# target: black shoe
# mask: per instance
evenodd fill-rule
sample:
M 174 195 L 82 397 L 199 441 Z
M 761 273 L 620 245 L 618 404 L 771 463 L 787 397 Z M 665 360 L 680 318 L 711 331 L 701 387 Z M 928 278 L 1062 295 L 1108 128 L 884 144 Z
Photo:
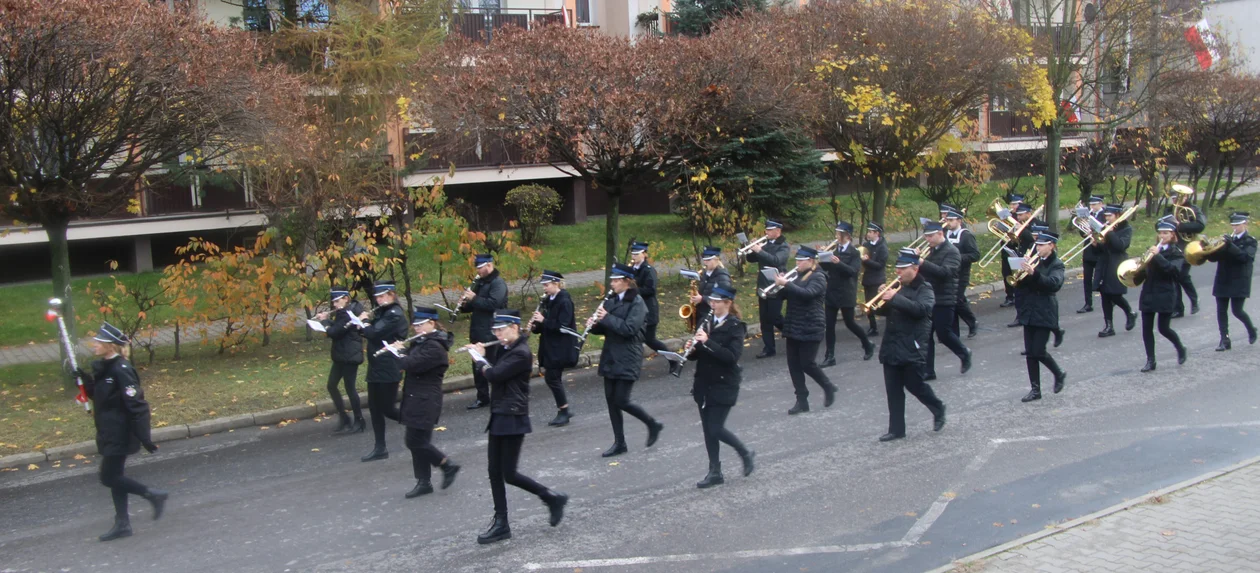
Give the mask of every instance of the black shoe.
M 809 405 L 807 401 L 803 400 L 797 400 L 794 406 L 788 410 L 788 415 L 795 415 L 800 413 L 809 412 Z
M 1094 311 L 1093 305 L 1087 302 L 1084 306 L 1076 311 L 1079 314 L 1089 313 Z
M 1138 313 L 1127 313 L 1126 318 L 1125 331 L 1131 331 L 1135 327 L 1138 316 Z
M 1022 398 L 1021 397 L 1021 402 L 1025 403 L 1037 400 L 1041 400 L 1042 396 L 1039 390 L 1032 390 Z
M 1008 297 L 999 305 L 1001 309 L 1002 308 L 1006 308 L 1015 305 L 1014 297 Z
M 870 360 L 874 356 L 876 349 L 876 345 L 872 342 L 868 342 L 867 346 L 864 349 L 864 353 L 863 360 L 866 361 Z
M 1053 332 L 1053 347 L 1056 348 L 1060 347 L 1063 341 L 1066 330 L 1062 329 L 1058 329 Z
M 130 537 L 133 533 L 129 522 L 129 518 L 125 517 L 116 517 L 113 527 L 107 532 L 97 537 L 100 541 L 105 542 L 124 537 Z
M 1005 326 L 1009 327 L 1007 328 L 1013 328 L 1020 327 L 1023 325 L 1017 320 L 1015 320 Z
M 465 408 L 468 410 L 472 410 L 479 409 L 485 407 L 489 405 L 489 403 L 480 399 L 476 399 Z
M 416 484 L 410 491 L 405 494 L 405 499 L 411 499 L 423 495 L 429 494 L 433 492 L 434 488 L 429 480 L 417 480 Z
M 572 416 L 568 408 L 559 409 L 555 417 L 548 425 L 551 426 L 563 426 L 568 424 Z
M 1257 339 L 1257 330 L 1253 328 L 1248 332 L 1249 344 L 1255 345 Z
M 558 526 L 563 518 L 564 510 L 570 497 L 565 494 L 549 490 L 543 495 L 543 500 L 549 510 L 549 524 L 552 528 Z
M 1140 372 L 1144 373 L 1156 370 L 1156 364 L 1154 360 L 1147 360 L 1143 368 L 1141 368 Z
M 834 403 L 838 388 L 833 383 L 828 386 L 823 388 L 824 394 L 824 407 L 827 408 L 831 407 Z
M 165 491 L 152 488 L 149 488 L 148 492 L 142 496 L 153 505 L 153 520 L 157 520 L 161 518 L 164 510 L 164 505 L 170 495 Z
M 1230 338 L 1227 336 L 1221 336 L 1220 342 L 1218 346 L 1215 350 L 1218 352 L 1221 352 L 1229 350 L 1233 347 Z
M 866 333 L 868 337 L 875 337 L 879 336 L 879 332 L 877 328 L 873 327 L 872 327 L 868 329 Z
M 902 439 L 906 436 L 903 434 L 899 434 L 887 433 L 877 438 L 881 442 L 888 442 L 899 439 Z
M 1104 338 L 1114 336 L 1116 335 L 1116 333 L 1111 322 L 1107 322 L 1103 330 L 1098 333 L 1098 338 Z
M 719 466 L 711 464 L 708 472 L 702 480 L 696 484 L 696 487 L 700 489 L 704 489 L 724 483 L 724 479 Z
M 346 433 L 361 433 L 365 431 L 366 425 L 366 420 L 360 417 L 355 419 L 353 424 L 353 428 Z
M 977 325 L 973 324 L 968 326 L 968 331 L 967 338 L 970 339 L 974 338 L 977 334 Z
M 612 457 L 626 453 L 629 450 L 624 442 L 616 442 L 608 449 L 601 454 L 601 457 L 607 458 Z
M 824 357 L 824 360 L 818 365 L 822 368 L 826 368 L 834 366 L 837 364 L 835 357 L 831 354 L 829 354 Z
M 776 355 L 776 351 L 769 349 L 764 349 L 758 354 L 757 354 L 755 358 L 760 359 L 765 358 L 772 357 Z
M 1188 357 L 1188 352 L 1187 348 L 1183 345 L 1177 347 L 1178 364 L 1181 365 L 1185 363 Z
M 457 475 L 461 468 L 461 466 L 448 462 L 444 465 L 440 466 L 443 475 L 440 487 L 442 489 L 446 489 L 450 487 L 455 480 Z
M 929 381 L 933 381 L 937 380 L 937 376 L 935 373 L 931 373 L 925 376 L 924 375 L 923 381 L 927 382 Z
M 338 425 L 332 434 L 333 435 L 342 435 L 351 433 L 353 430 L 353 423 L 349 417 L 349 416 L 343 414 L 340 418 Z
M 361 462 L 367 462 L 386 459 L 389 457 L 388 451 L 382 446 L 377 446 L 368 454 L 361 458 Z
M 944 403 L 943 403 L 939 412 L 934 412 L 934 417 L 933 432 L 939 432 L 946 426 L 946 416 Z
M 1027 355 L 1027 351 L 1026 350 L 1023 350 L 1019 352 L 1021 356 L 1025 356 Z
M 972 365 L 972 359 L 973 353 L 968 349 L 965 355 L 961 359 L 962 361 L 960 373 L 965 374 L 971 369 Z
M 1062 370 L 1054 374 L 1054 380 L 1053 393 L 1058 394 L 1063 390 L 1065 384 L 1067 373 Z
M 492 523 L 488 529 L 477 537 L 478 544 L 488 544 L 511 538 L 511 534 L 506 515 L 500 515 L 496 514 Z
M 755 451 L 749 450 L 739 455 L 743 464 L 743 476 L 748 477 L 755 469 L 754 465 Z
M 1200 309 L 1198 301 L 1192 301 L 1191 312 L 1192 315 L 1197 314 L 1199 313 Z
M 664 427 L 664 424 L 657 421 L 652 421 L 648 423 L 648 434 L 645 447 L 652 447 L 657 441 L 661 431 Z
M 1177 319 L 1184 318 L 1184 310 L 1180 310 L 1173 313 L 1170 318 L 1173 319 Z

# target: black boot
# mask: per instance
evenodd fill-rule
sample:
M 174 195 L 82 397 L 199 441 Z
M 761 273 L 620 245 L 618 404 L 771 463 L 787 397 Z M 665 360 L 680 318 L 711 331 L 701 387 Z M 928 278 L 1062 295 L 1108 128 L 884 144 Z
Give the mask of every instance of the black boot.
M 648 434 L 645 447 L 651 447 L 657 442 L 660 433 L 664 427 L 663 423 L 653 420 L 647 424 L 648 428 Z
M 942 404 L 939 411 L 933 412 L 934 416 L 934 420 L 933 431 L 938 432 L 942 430 L 946 423 L 946 409 L 943 403 Z
M 616 456 L 625 453 L 629 450 L 624 442 L 615 442 L 611 447 L 600 455 L 605 458 Z
M 1257 338 L 1257 329 L 1253 328 L 1248 329 L 1248 334 L 1249 344 L 1255 345 Z
M 1188 357 L 1188 352 L 1187 348 L 1183 345 L 1178 345 L 1178 347 L 1176 348 L 1178 360 L 1178 364 L 1180 365 L 1185 363 Z
M 1223 335 L 1218 346 L 1215 350 L 1219 352 L 1230 350 L 1232 348 L 1232 344 L 1230 339 L 1227 335 Z
M 465 408 L 468 410 L 472 410 L 479 409 L 484 407 L 489 406 L 489 402 L 480 399 L 476 399 Z M 509 534 L 510 537 L 510 531 Z
M 704 489 L 724 483 L 724 478 L 721 472 L 720 464 L 716 463 L 711 463 L 707 474 L 701 481 L 696 484 L 696 488 Z
M 511 538 L 511 533 L 506 514 L 496 514 L 490 527 L 483 533 L 478 536 L 477 540 L 479 544 L 488 544 Z
M 446 489 L 452 485 L 455 480 L 457 474 L 461 468 L 461 466 L 451 463 L 448 461 L 440 466 L 443 475 L 441 485 L 441 489 Z
M 1014 305 L 1015 303 L 1014 298 L 1008 295 L 1000 305 L 1000 308 L 1006 308 Z
M 1106 321 L 1104 329 L 1098 333 L 1098 337 L 1101 338 L 1115 336 L 1116 334 L 1111 321 Z
M 1156 362 L 1152 359 L 1148 359 L 1145 364 L 1143 368 L 1141 368 L 1140 372 L 1144 373 L 1156 370 Z
M 1053 347 L 1056 348 L 1060 347 L 1063 341 L 1065 333 L 1065 330 L 1060 328 L 1060 329 L 1053 331 Z
M 1065 383 L 1067 375 L 1065 371 L 1061 370 L 1060 371 L 1053 373 L 1054 379 L 1053 393 L 1058 394 L 1063 390 Z
M 386 459 L 389 457 L 387 449 L 382 445 L 378 445 L 370 452 L 361 458 L 361 462 L 367 462 Z
M 824 407 L 829 408 L 834 404 L 836 395 L 838 391 L 838 387 L 833 384 L 830 384 L 823 388 L 824 394 Z
M 1027 403 L 1033 401 L 1040 400 L 1042 396 L 1039 390 L 1035 388 L 1021 398 L 1021 402 Z
M 825 356 L 823 361 L 820 363 L 820 367 L 825 368 L 835 366 L 837 363 L 833 352 L 828 352 Z
M 410 499 L 432 493 L 434 489 L 430 481 L 425 479 L 420 479 L 412 489 L 404 495 L 406 499 Z
M 364 418 L 359 417 L 354 420 L 352 429 L 347 432 L 350 433 L 361 433 L 365 431 L 366 426 L 366 422 Z
M 153 505 L 153 520 L 158 520 L 163 514 L 165 503 L 170 495 L 166 491 L 151 488 L 142 496 L 146 499 Z
M 1198 314 L 1200 310 L 1199 304 L 1197 300 L 1192 300 L 1194 301 L 1191 301 L 1192 306 L 1191 309 L 1191 314 Z
M 755 455 L 755 451 L 751 450 L 747 450 L 739 455 L 743 464 L 743 475 L 746 477 L 750 475 L 755 469 L 754 461 Z
M 133 533 L 129 522 L 129 518 L 125 516 L 116 516 L 113 527 L 107 532 L 97 537 L 100 541 L 105 542 L 124 537 L 130 537 Z
M 968 326 L 968 331 L 967 338 L 970 339 L 974 338 L 977 334 L 977 329 L 978 325 L 974 323 L 969 325 Z
M 886 442 L 893 441 L 898 439 L 902 439 L 906 436 L 903 434 L 895 434 L 890 432 L 883 435 L 877 439 L 881 442 Z
M 961 359 L 961 367 L 960 374 L 966 374 L 972 367 L 972 359 L 973 355 L 971 350 L 967 349 L 966 353 Z
M 876 346 L 873 342 L 869 342 L 864 348 L 864 353 L 863 360 L 865 361 L 870 360 L 874 355 L 876 350 Z
M 800 413 L 809 412 L 809 405 L 807 401 L 803 399 L 798 399 L 793 407 L 788 410 L 788 415 L 795 415 Z
M 1083 307 L 1075 311 L 1080 314 L 1086 313 L 1093 312 L 1094 309 L 1092 305 L 1092 301 L 1087 300 Z
M 764 348 L 764 349 L 754 357 L 757 359 L 761 359 L 775 356 L 777 352 L 773 349 L 768 348 Z
M 1139 314 L 1130 312 L 1126 314 L 1126 318 L 1125 331 L 1131 331 L 1135 327 L 1137 320 Z
M 554 419 L 549 424 L 549 426 L 563 426 L 568 424 L 572 416 L 568 408 L 560 408 L 558 411 Z
M 866 333 L 868 337 L 875 337 L 879 336 L 879 332 L 876 326 L 872 325 L 867 331 Z
M 341 413 L 338 425 L 332 434 L 335 435 L 342 435 L 350 433 L 353 427 L 353 423 L 348 415 Z
M 552 528 L 558 526 L 563 517 L 564 509 L 570 497 L 565 494 L 557 492 L 548 489 L 541 497 L 548 508 L 550 513 L 549 524 Z

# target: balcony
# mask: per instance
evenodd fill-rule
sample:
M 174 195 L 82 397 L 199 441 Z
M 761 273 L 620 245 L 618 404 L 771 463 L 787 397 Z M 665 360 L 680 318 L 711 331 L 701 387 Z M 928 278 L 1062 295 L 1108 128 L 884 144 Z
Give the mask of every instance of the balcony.
M 489 43 L 492 39 L 495 31 L 507 26 L 514 26 L 528 30 L 547 25 L 557 24 L 563 26 L 572 20 L 572 14 L 568 13 L 566 19 L 566 10 L 542 9 L 486 8 L 462 8 L 451 15 L 449 23 L 451 33 L 460 35 L 471 40 Z
M 149 216 L 196 213 L 209 213 L 250 209 L 254 208 L 242 183 L 234 177 L 220 174 L 212 177 L 203 177 L 195 184 L 185 181 L 181 181 L 166 175 L 151 176 L 144 187 L 141 204 L 143 216 Z
M 658 17 L 654 19 L 644 19 L 643 14 L 638 21 L 638 26 L 644 30 L 647 35 L 656 36 L 672 36 L 678 33 L 677 26 L 678 20 L 672 12 L 664 12 L 657 14 Z
M 1030 34 L 1033 38 L 1035 50 L 1040 50 L 1048 47 L 1055 54 L 1064 54 L 1081 55 L 1082 36 L 1083 30 L 1079 24 L 1054 24 L 1052 25 L 1031 25 L 1027 27 Z
M 526 160 L 525 150 L 518 145 L 493 138 L 456 138 L 431 131 L 415 131 L 404 134 L 404 144 L 409 153 L 417 152 L 421 154 L 419 159 L 409 162 L 408 171 L 422 171 L 447 170 L 453 162 L 456 169 L 488 168 L 501 168 L 505 166 L 536 165 L 536 162 Z
M 1014 138 L 1039 138 L 1043 136 L 1042 131 L 1033 126 L 1030 119 L 1010 111 L 990 111 L 988 115 L 988 135 L 993 138 L 1005 139 Z

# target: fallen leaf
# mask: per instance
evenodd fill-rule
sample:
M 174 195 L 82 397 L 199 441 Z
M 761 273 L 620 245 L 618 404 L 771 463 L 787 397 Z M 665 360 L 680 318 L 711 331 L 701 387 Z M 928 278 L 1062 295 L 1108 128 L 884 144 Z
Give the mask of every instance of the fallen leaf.
M 36 470 L 40 469 L 38 465 L 36 464 L 29 464 L 27 468 L 28 471 Z
M 1039 508 L 1041 507 L 1040 504 L 1032 504 L 1031 507 L 1034 508 Z
M 438 432 L 445 431 L 448 429 L 444 426 L 439 426 L 434 428 L 434 431 L 440 431 Z
M 87 458 L 83 454 L 79 454 L 75 454 L 72 459 L 78 460 L 82 460 Z
M 312 448 L 311 451 L 314 452 L 318 452 L 321 450 L 318 448 Z
M 1176 532 L 1172 530 L 1163 530 L 1165 531 L 1161 531 L 1161 535 L 1168 537 L 1175 536 Z
M 260 430 L 266 430 L 270 429 L 269 426 L 262 426 L 261 425 Z
M 611 462 L 610 461 L 609 466 L 618 466 L 619 464 L 619 462 Z
M 993 525 L 994 527 L 998 527 L 999 528 L 1004 527 L 1004 524 L 1000 522 L 994 522 Z
M 905 512 L 905 514 L 903 515 L 910 517 L 917 517 L 917 513 L 912 511 L 910 512 Z
M 957 494 L 954 492 L 945 492 L 941 495 L 946 499 L 950 499 L 951 500 L 956 498 Z

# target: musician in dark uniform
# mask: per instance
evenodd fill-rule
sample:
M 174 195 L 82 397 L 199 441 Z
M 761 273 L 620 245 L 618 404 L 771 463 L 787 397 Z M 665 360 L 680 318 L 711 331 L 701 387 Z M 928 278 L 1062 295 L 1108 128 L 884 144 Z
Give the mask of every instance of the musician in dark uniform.
M 714 287 L 719 286 L 728 290 L 734 288 L 730 274 L 724 267 L 721 257 L 721 247 L 707 246 L 702 250 L 701 259 L 704 270 L 700 274 L 697 289 L 697 294 L 690 297 L 690 301 L 694 308 L 694 312 L 697 320 L 709 311 L 709 306 L 706 299 Z
M 960 321 L 968 326 L 967 338 L 975 338 L 977 331 L 977 320 L 966 295 L 970 282 L 972 264 L 978 261 L 981 256 L 976 237 L 965 224 L 961 211 L 952 208 L 943 212 L 946 239 L 958 249 L 960 256 L 960 263 L 957 282 L 955 316 L 951 324 L 951 330 L 956 337 L 960 335 Z
M 460 468 L 432 444 L 433 433 L 441 413 L 443 398 L 442 386 L 444 377 L 450 363 L 449 350 L 454 343 L 454 335 L 441 328 L 437 308 L 420 307 L 413 313 L 412 330 L 419 338 L 411 341 L 404 354 L 403 341 L 395 341 L 391 346 L 395 354 L 401 354 L 399 365 L 405 373 L 400 411 L 400 421 L 405 427 L 405 444 L 412 454 L 412 470 L 417 483 L 404 497 L 409 499 L 434 492 L 431 480 L 431 467 L 439 468 L 443 475 L 441 489 L 446 489 L 452 484 Z
M 1012 271 L 1007 257 L 1001 256 L 1001 269 L 1005 294 L 1005 299 L 999 306 L 1003 308 L 1010 307 L 1015 305 L 1015 290 L 1005 279 L 1011 275 Z M 1010 212 L 1017 215 L 1024 200 L 1024 196 L 1017 194 L 1009 194 L 1007 198 Z M 1007 244 L 1011 248 L 1017 248 L 1018 244 Z M 1030 208 L 1027 212 L 1031 212 Z
M 825 334 L 826 348 L 824 360 L 821 366 L 825 368 L 835 365 L 836 322 L 837 314 L 841 315 L 848 330 L 856 336 L 862 344 L 864 352 L 864 360 L 869 360 L 874 354 L 876 347 L 855 321 L 855 309 L 857 302 L 857 283 L 862 261 L 857 247 L 852 244 L 852 224 L 841 221 L 835 227 L 836 244 L 831 262 L 818 263 L 827 273 L 827 289 L 825 299 Z
M 1078 314 L 1093 312 L 1093 295 L 1096 269 L 1101 258 L 1098 247 L 1091 245 L 1084 248 L 1082 253 L 1083 271 L 1083 285 L 1085 300 L 1083 307 L 1077 310 Z M 1089 199 L 1089 217 L 1100 225 L 1104 224 L 1103 220 L 1104 198 L 1093 194 Z M 1083 238 L 1089 236 L 1084 232 L 1077 229 L 1078 234 Z
M 1171 186 L 1174 193 L 1172 200 L 1184 210 L 1188 210 L 1194 215 L 1182 221 L 1172 206 L 1166 208 L 1165 215 L 1172 215 L 1177 226 L 1178 235 L 1176 245 L 1183 255 L 1188 242 L 1184 237 L 1194 237 L 1205 231 L 1207 218 L 1201 209 L 1193 203 L 1194 197 L 1194 190 L 1186 185 L 1176 184 Z M 1191 265 L 1183 259 L 1181 273 L 1177 285 L 1177 297 L 1176 310 L 1171 318 L 1180 318 L 1184 316 L 1185 307 L 1183 297 L 1183 291 L 1189 298 L 1191 302 L 1191 314 L 1197 314 L 1199 310 L 1199 298 L 1190 273 Z
M 544 379 L 554 398 L 558 411 L 550 426 L 568 425 L 572 414 L 562 379 L 564 369 L 576 366 L 579 355 L 576 338 L 564 333 L 563 329 L 575 330 L 575 309 L 570 295 L 565 289 L 564 275 L 556 271 L 544 270 L 540 279 L 544 291 L 540 309 L 535 313 L 530 321 L 532 331 L 539 334 L 539 365 L 544 369 Z
M 623 412 L 632 415 L 644 423 L 647 429 L 646 447 L 652 447 L 664 426 L 631 400 L 632 385 L 639 379 L 643 355 L 642 344 L 643 324 L 647 308 L 638 292 L 632 267 L 616 263 L 610 274 L 610 285 L 613 292 L 592 317 L 589 332 L 605 336 L 597 373 L 604 379 L 605 396 L 614 436 L 614 444 L 601 455 L 605 458 L 628 452 L 623 429 Z
M 91 363 L 91 372 L 80 370 L 76 373 L 83 385 L 86 396 L 92 400 L 97 449 L 102 457 L 99 474 L 102 485 L 110 489 L 115 511 L 114 524 L 110 530 L 98 537 L 101 542 L 132 536 L 129 518 L 128 495 L 142 496 L 153 505 L 153 520 L 161 518 L 168 492 L 148 487 L 124 475 L 124 468 L 127 456 L 136 454 L 142 446 L 151 454 L 159 448 L 151 439 L 150 408 L 144 397 L 138 375 L 128 358 L 129 340 L 121 331 L 108 323 L 104 323 L 93 338 L 92 352 L 99 358 Z
M 749 262 L 754 262 L 758 264 L 757 287 L 762 290 L 774 283 L 761 271 L 768 268 L 775 268 L 780 274 L 786 271 L 790 251 L 790 247 L 782 233 L 782 225 L 775 220 L 767 219 L 765 225 L 766 242 L 752 247 L 746 257 Z M 763 349 L 755 358 L 764 358 L 776 355 L 775 328 L 783 330 L 783 299 L 777 295 L 759 299 L 759 315 L 762 337 Z
M 1222 248 L 1206 258 L 1218 264 L 1214 281 L 1213 292 L 1217 305 L 1217 321 L 1221 339 L 1217 351 L 1231 350 L 1228 313 L 1231 306 L 1234 316 L 1242 322 L 1246 330 L 1250 344 L 1255 344 L 1257 340 L 1257 330 L 1244 308 L 1245 303 L 1250 294 L 1254 261 L 1257 253 L 1257 240 L 1248 234 L 1249 213 L 1240 211 L 1230 214 L 1231 233 L 1223 237 L 1227 244 Z
M 784 324 L 784 334 L 788 369 L 794 387 L 796 398 L 795 404 L 787 413 L 793 415 L 809 411 L 808 394 L 805 380 L 806 374 L 822 387 L 824 394 L 824 407 L 830 407 L 834 402 L 837 388 L 828 378 L 816 362 L 818 349 L 825 336 L 825 318 L 824 301 L 827 288 L 826 274 L 817 268 L 817 250 L 801 244 L 795 256 L 797 276 L 790 282 L 783 273 L 775 278 L 775 284 L 781 287 L 780 293 L 787 302 Z
M 477 254 L 474 260 L 477 277 L 460 298 L 458 309 L 460 313 L 471 313 L 469 335 L 471 343 L 486 342 L 495 340 L 491 330 L 494 315 L 497 311 L 506 307 L 508 300 L 508 289 L 506 283 L 497 270 L 492 256 L 488 254 Z M 489 406 L 488 382 L 478 371 L 474 370 L 474 382 L 476 389 L 476 399 L 465 408 L 471 410 Z M 486 358 L 492 362 L 500 349 L 496 347 L 490 347 Z
M 901 288 L 887 289 L 881 297 L 884 303 L 876 312 L 887 317 L 885 334 L 880 346 L 879 359 L 882 364 L 889 412 L 888 432 L 880 437 L 879 441 L 884 442 L 905 438 L 905 394 L 907 390 L 931 411 L 934 417 L 934 431 L 940 431 L 946 423 L 945 406 L 923 379 L 926 362 L 925 352 L 930 343 L 932 314 L 935 307 L 935 296 L 932 288 L 919 273 L 920 259 L 917 253 L 911 249 L 902 249 L 898 254 L 895 269 Z
M 1041 399 L 1040 372 L 1041 365 L 1045 365 L 1054 377 L 1053 393 L 1062 392 L 1067 375 L 1057 364 L 1047 350 L 1047 345 L 1052 334 L 1059 330 L 1059 310 L 1057 296 L 1065 281 L 1065 266 L 1056 251 L 1058 236 L 1048 231 L 1040 231 L 1035 239 L 1036 253 L 1039 261 L 1035 269 L 1026 258 L 1020 266 L 1026 276 L 1015 285 L 1021 291 L 1019 317 L 1023 325 L 1025 357 L 1031 389 L 1020 401 L 1027 402 Z
M 708 474 L 696 485 L 701 489 L 724 483 L 720 460 L 720 443 L 725 443 L 735 449 L 743 463 L 743 476 L 749 476 L 754 468 L 754 452 L 745 446 L 724 424 L 737 399 L 742 375 L 738 362 L 742 353 L 746 329 L 734 300 L 736 293 L 717 286 L 709 296 L 713 313 L 708 327 L 698 331 L 694 338 L 694 349 L 689 358 L 697 363 L 692 393 L 698 406 L 709 464 Z
M 332 340 L 331 351 L 332 364 L 327 383 L 327 389 L 339 416 L 339 424 L 333 433 L 338 435 L 363 432 L 366 426 L 361 409 L 360 399 L 356 388 L 357 372 L 360 364 L 364 361 L 361 331 L 351 325 L 350 317 L 359 315 L 364 311 L 358 301 L 351 300 L 348 289 L 333 287 L 330 292 L 332 310 L 319 313 L 314 317 L 325 327 L 325 335 Z M 353 422 L 346 410 L 339 386 L 343 383 L 354 415 Z
M 1158 222 L 1156 226 L 1160 242 L 1148 250 L 1149 261 L 1144 268 L 1146 277 L 1142 285 L 1138 306 L 1142 316 L 1142 336 L 1147 359 L 1141 373 L 1156 370 L 1154 329 L 1157 321 L 1160 334 L 1171 342 L 1176 350 L 1179 364 L 1183 364 L 1187 358 L 1187 351 L 1176 332 L 1171 327 L 1171 319 L 1176 307 L 1176 286 L 1180 276 L 1184 255 L 1177 246 L 1177 223 L 1173 220 L 1165 219 Z
M 1133 230 L 1127 221 L 1123 221 L 1110 230 L 1100 243 L 1095 243 L 1099 253 L 1099 260 L 1095 278 L 1095 289 L 1099 292 L 1103 307 L 1105 326 L 1103 330 L 1098 333 L 1099 337 L 1115 336 L 1113 317 L 1115 307 L 1119 306 L 1126 316 L 1125 330 L 1130 331 L 1135 327 L 1138 315 L 1134 313 L 1124 296 L 1128 289 L 1120 281 L 1116 272 L 1120 264 L 1128 258 L 1127 253 L 1132 238 Z M 1109 225 L 1116 220 L 1124 210 L 1123 206 L 1118 204 L 1108 204 L 1104 209 L 1104 223 Z
M 1033 217 L 1033 208 L 1025 203 L 1020 203 L 1014 210 L 1016 221 L 1024 226 L 1018 237 L 1018 243 L 1012 247 L 1017 251 L 1019 257 L 1024 257 L 1034 246 L 1036 234 L 1043 230 L 1049 230 L 1044 221 Z M 1014 289 L 1014 299 L 1016 303 L 1016 318 L 1006 326 L 1014 328 L 1021 326 L 1019 319 L 1019 299 L 1020 293 L 1018 289 Z M 1006 288 L 1013 288 L 1006 284 Z M 1009 268 L 1009 259 L 1006 264 Z
M 657 287 L 658 275 L 655 268 L 650 264 L 648 253 L 649 243 L 635 242 L 631 244 L 630 255 L 631 263 L 635 276 L 635 281 L 647 307 L 647 312 L 645 326 L 645 343 L 648 347 L 657 352 L 668 350 L 667 346 L 657 338 L 657 329 L 660 321 L 659 304 L 657 297 Z
M 957 299 L 958 280 L 961 257 L 957 248 L 945 238 L 942 225 L 938 222 L 923 219 L 923 232 L 931 251 L 920 263 L 918 270 L 933 288 L 935 305 L 932 314 L 933 333 L 929 337 L 924 381 L 936 380 L 935 359 L 935 342 L 937 338 L 961 360 L 961 373 L 969 372 L 972 364 L 972 353 L 952 330 Z
M 490 385 L 490 418 L 486 427 L 488 434 L 488 470 L 495 512 L 493 521 L 489 528 L 477 538 L 478 543 L 487 544 L 510 538 L 506 492 L 506 483 L 538 496 L 548 508 L 550 513 L 549 523 L 553 528 L 561 522 L 568 496 L 550 489 L 517 471 L 524 436 L 532 431 L 529 415 L 529 381 L 533 366 L 533 359 L 526 336 L 522 333 L 519 311 L 503 310 L 493 317 L 492 329 L 501 349 L 493 362 L 477 361 L 473 368 L 482 373 Z M 466 346 L 484 357 L 485 347 L 481 342 Z
M 359 318 L 364 321 L 370 321 L 363 330 L 363 336 L 367 339 L 368 369 L 365 380 L 368 390 L 368 402 L 374 435 L 374 449 L 360 459 L 365 462 L 389 458 L 385 438 L 386 431 L 385 419 L 399 421 L 399 412 L 396 405 L 401 374 L 398 357 L 388 351 L 377 356 L 376 351 L 396 341 L 406 338 L 408 321 L 398 302 L 394 283 L 379 283 L 374 286 L 374 297 L 378 307 L 372 312 L 364 312 Z
M 861 257 L 863 272 L 861 282 L 864 292 L 864 299 L 869 302 L 876 294 L 886 281 L 886 267 L 889 255 L 887 242 L 883 238 L 883 227 L 874 222 L 868 222 L 864 245 L 868 254 Z M 874 337 L 879 335 L 875 313 L 867 313 L 869 328 L 867 332 L 868 337 Z

